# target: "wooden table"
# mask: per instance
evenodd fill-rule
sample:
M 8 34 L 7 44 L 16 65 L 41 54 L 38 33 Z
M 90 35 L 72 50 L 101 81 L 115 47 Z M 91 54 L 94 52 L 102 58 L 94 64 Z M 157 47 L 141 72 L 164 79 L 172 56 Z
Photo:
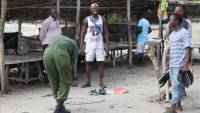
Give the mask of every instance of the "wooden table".
M 12 80 L 20 82 L 20 85 L 22 81 L 23 82 L 27 84 L 31 81 L 36 80 L 38 80 L 42 75 L 42 71 L 40 65 L 40 63 L 43 59 L 43 53 L 41 52 L 32 52 L 34 53 L 29 53 L 25 55 L 5 55 L 5 60 L 6 74 L 10 75 L 9 74 L 10 65 L 16 64 L 20 64 L 22 66 L 20 67 L 22 71 L 20 73 L 20 77 L 16 78 L 17 77 L 9 77 L 10 80 Z M 31 63 L 35 63 L 37 67 L 38 71 L 38 75 L 39 76 L 35 77 L 30 78 L 30 73 L 29 66 L 33 64 Z M 25 77 L 23 80 L 23 69 L 25 69 Z
M 122 42 L 124 43 L 122 43 L 110 42 L 109 49 L 111 51 L 112 61 L 112 65 L 115 66 L 116 64 L 116 57 L 115 52 L 119 50 L 120 50 L 120 61 L 122 64 L 123 58 L 122 50 L 129 50 L 129 44 L 127 43 Z M 136 47 L 134 43 L 131 45 L 133 45 L 132 48 L 135 48 Z

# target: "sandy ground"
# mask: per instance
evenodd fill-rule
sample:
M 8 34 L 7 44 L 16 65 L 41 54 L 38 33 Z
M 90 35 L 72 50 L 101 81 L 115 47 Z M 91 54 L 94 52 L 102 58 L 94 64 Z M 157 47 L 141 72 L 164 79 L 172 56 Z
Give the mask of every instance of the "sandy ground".
M 92 87 L 90 88 L 82 89 L 78 87 L 72 87 L 70 92 L 68 101 L 65 102 L 65 106 L 70 109 L 74 113 L 163 113 L 165 107 L 170 105 L 167 103 L 158 103 L 155 99 L 158 94 L 157 81 L 154 72 L 153 66 L 151 62 L 147 59 L 147 63 L 145 67 L 138 67 L 135 65 L 131 68 L 128 67 L 128 63 L 126 61 L 122 64 L 117 63 L 117 67 L 111 67 L 110 64 L 106 64 L 105 77 L 105 83 L 111 88 L 122 87 L 126 88 L 130 91 L 125 94 L 114 94 L 102 96 L 89 96 L 87 92 L 94 88 L 98 89 L 98 74 L 96 66 L 92 73 Z M 22 85 L 22 87 L 18 87 L 18 84 L 12 85 L 11 88 L 11 93 L 6 95 L 0 93 L 0 113 L 52 113 L 56 103 L 51 95 L 51 91 L 49 87 L 38 82 L 34 82 L 28 85 Z M 199 71 L 200 62 L 195 62 L 192 67 L 194 71 L 195 80 L 193 85 L 187 90 L 188 95 L 183 100 L 184 111 L 180 113 L 200 113 L 200 78 Z M 199 43 L 200 29 L 199 24 L 193 24 L 193 42 Z M 79 84 L 79 85 L 83 83 L 84 70 L 81 68 L 79 71 L 79 79 L 75 82 Z M 195 57 L 200 59 L 200 54 L 196 51 Z M 156 31 L 150 35 L 156 37 L 157 36 Z M 83 65 L 80 66 L 83 67 Z

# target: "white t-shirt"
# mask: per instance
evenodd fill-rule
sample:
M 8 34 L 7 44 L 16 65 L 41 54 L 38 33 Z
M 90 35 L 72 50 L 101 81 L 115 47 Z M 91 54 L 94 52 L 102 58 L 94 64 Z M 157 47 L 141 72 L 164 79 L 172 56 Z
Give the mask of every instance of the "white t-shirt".
M 86 44 L 86 49 L 103 49 L 104 47 L 102 32 L 103 32 L 103 21 L 100 15 L 98 15 L 98 19 L 94 22 L 93 18 L 91 17 L 93 16 L 88 16 L 87 18 L 88 22 L 88 26 L 86 35 L 85 36 L 85 40 L 84 40 Z
M 169 41 L 170 49 L 170 67 L 182 67 L 184 66 L 185 52 L 185 48 L 190 47 L 191 43 L 191 39 L 190 34 L 185 28 L 181 28 L 177 31 L 173 31 L 169 36 L 170 43 Z

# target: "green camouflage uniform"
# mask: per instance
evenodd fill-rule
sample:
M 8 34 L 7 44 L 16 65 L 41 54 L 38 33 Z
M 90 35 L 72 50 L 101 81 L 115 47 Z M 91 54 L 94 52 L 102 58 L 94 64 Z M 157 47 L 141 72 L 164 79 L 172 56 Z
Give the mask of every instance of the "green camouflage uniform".
M 77 43 L 73 40 L 67 37 L 63 36 L 58 36 L 49 47 L 45 50 L 44 55 L 44 63 L 48 74 L 48 78 L 50 83 L 53 95 L 57 102 L 58 101 L 63 101 L 67 100 L 70 88 L 70 84 L 72 75 L 72 68 L 74 63 L 77 58 L 78 54 L 78 48 Z

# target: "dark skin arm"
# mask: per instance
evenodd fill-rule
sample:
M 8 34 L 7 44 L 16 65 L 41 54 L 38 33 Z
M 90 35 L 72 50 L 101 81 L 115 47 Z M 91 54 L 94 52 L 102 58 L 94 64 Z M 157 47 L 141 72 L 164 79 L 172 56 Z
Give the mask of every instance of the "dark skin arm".
M 83 25 L 81 30 L 80 39 L 80 54 L 83 55 L 84 55 L 84 47 L 83 49 L 84 44 L 84 40 L 87 29 L 88 25 L 88 24 L 86 17 L 83 21 Z
M 188 71 L 189 69 L 189 65 L 190 61 L 191 57 L 190 59 L 191 55 L 191 48 L 189 47 L 188 46 L 185 50 L 185 60 L 184 71 Z
M 106 47 L 106 55 L 108 58 L 109 52 L 109 33 L 107 24 L 106 19 L 102 17 L 103 21 L 103 30 L 105 39 Z

